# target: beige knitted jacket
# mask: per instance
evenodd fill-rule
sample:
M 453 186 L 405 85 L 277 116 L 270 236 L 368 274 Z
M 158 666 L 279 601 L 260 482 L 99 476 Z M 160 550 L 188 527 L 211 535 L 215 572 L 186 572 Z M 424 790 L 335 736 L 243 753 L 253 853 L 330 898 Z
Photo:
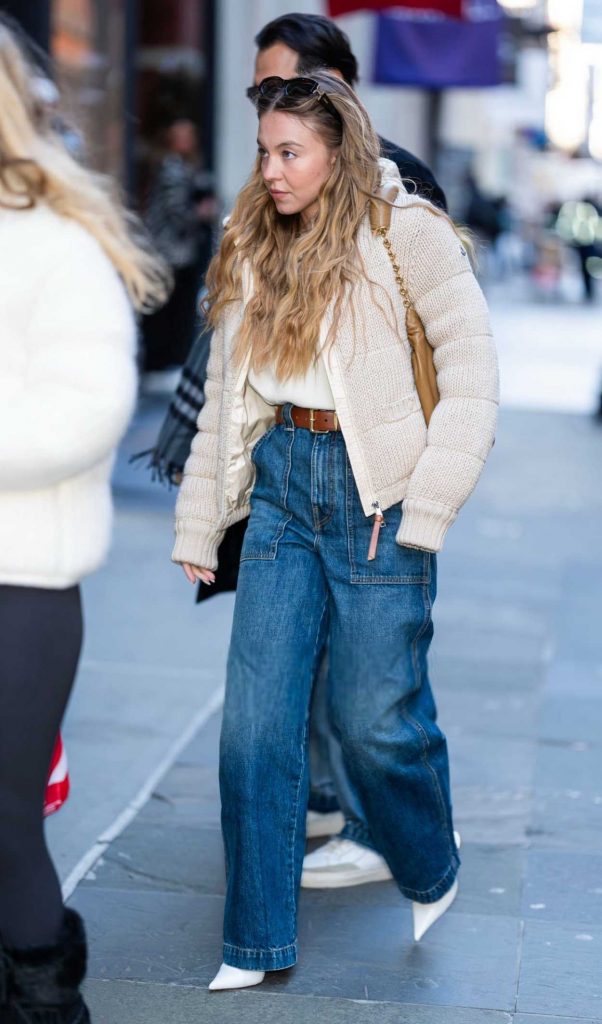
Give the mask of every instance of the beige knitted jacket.
M 413 379 L 410 349 L 405 330 L 405 311 L 382 239 L 372 234 L 367 216 L 357 235 L 357 248 L 366 270 L 353 292 L 353 310 L 347 306 L 340 318 L 336 336 L 325 361 L 337 411 L 365 516 L 403 501 L 403 516 L 396 542 L 435 552 L 440 550 L 446 532 L 476 484 L 493 442 L 498 402 L 497 362 L 485 300 L 474 276 L 466 252 L 449 222 L 403 192 L 392 214 L 389 235 L 408 288 L 434 350 L 440 399 L 427 430 Z M 185 469 L 176 509 L 176 540 L 172 560 L 216 569 L 218 547 L 228 526 L 248 515 L 254 479 L 250 450 L 274 420 L 274 410 L 247 383 L 248 363 L 236 369 L 230 354 L 252 286 L 249 279 L 243 299 L 226 313 L 214 333 L 209 361 L 205 403 Z M 329 312 L 322 323 L 320 344 L 324 344 L 332 318 Z M 395 312 L 394 323 L 388 298 Z

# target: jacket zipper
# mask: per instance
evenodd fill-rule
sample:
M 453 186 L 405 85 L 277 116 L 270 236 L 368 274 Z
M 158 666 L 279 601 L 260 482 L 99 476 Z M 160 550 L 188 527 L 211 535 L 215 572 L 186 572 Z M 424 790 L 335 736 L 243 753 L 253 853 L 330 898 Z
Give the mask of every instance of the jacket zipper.
M 368 552 L 367 560 L 371 561 L 375 559 L 376 555 L 380 530 L 386 525 L 383 512 L 378 501 L 374 501 L 371 506 L 375 509 L 374 516 L 374 522 Z

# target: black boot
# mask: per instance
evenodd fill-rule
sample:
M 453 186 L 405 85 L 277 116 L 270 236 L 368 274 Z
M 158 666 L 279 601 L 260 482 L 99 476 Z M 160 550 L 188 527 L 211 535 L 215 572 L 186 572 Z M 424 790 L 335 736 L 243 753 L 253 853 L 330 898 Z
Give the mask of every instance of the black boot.
M 56 945 L 22 950 L 8 950 L 9 970 L 8 1005 L 0 1018 L 3 1024 L 90 1024 L 90 1016 L 79 990 L 86 974 L 87 952 L 84 924 L 81 918 L 73 909 L 66 909 L 60 933 Z

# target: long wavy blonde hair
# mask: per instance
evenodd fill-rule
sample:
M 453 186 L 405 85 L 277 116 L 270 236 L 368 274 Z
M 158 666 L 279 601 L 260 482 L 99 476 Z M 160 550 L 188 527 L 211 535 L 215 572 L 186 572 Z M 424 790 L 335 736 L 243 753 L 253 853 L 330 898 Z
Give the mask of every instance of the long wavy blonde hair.
M 70 155 L 52 123 L 46 108 L 36 95 L 36 81 L 45 76 L 9 18 L 0 15 L 0 206 L 26 210 L 42 200 L 58 213 L 79 223 L 97 240 L 120 275 L 134 305 L 139 309 L 150 309 L 163 302 L 169 294 L 171 275 L 165 263 L 153 250 L 137 218 L 125 209 L 111 180 L 82 166 Z
M 204 305 L 209 323 L 215 328 L 228 305 L 243 298 L 245 266 L 252 272 L 253 294 L 246 305 L 233 352 L 235 362 L 241 365 L 250 352 L 252 368 L 258 371 L 270 364 L 281 381 L 305 373 L 317 357 L 321 323 L 332 303 L 333 314 L 325 345 L 333 343 L 344 301 L 349 301 L 354 326 L 353 283 L 368 272 L 360 260 L 356 242 L 357 232 L 380 181 L 380 141 L 360 100 L 351 88 L 337 77 L 322 70 L 310 72 L 339 114 L 337 119 L 316 97 L 277 99 L 260 105 L 259 118 L 272 110 L 286 110 L 312 129 L 337 157 L 332 170 L 319 195 L 317 214 L 308 229 L 302 225 L 301 215 L 280 215 L 264 183 L 259 155 L 251 176 L 239 194 L 225 230 L 221 245 L 210 265 L 206 278 L 208 291 Z M 420 205 L 436 216 L 446 219 L 473 256 L 473 247 L 468 233 L 454 224 L 449 215 L 416 193 L 410 203 L 404 200 L 404 208 Z M 368 278 L 375 302 L 397 330 L 394 305 L 381 283 Z M 377 289 L 386 302 L 383 308 Z
M 378 184 L 380 143 L 365 110 L 352 89 L 336 77 L 321 71 L 312 74 L 340 114 L 340 121 L 314 97 L 274 101 L 259 111 L 260 118 L 271 109 L 282 109 L 304 121 L 336 155 L 334 166 L 320 193 L 317 213 L 309 228 L 304 228 L 299 214 L 286 216 L 279 214 L 262 178 L 260 156 L 248 181 L 237 198 L 220 247 L 209 268 L 207 306 L 210 321 L 214 326 L 229 303 L 242 297 L 244 265 L 251 267 L 255 291 L 247 305 L 233 356 L 241 363 L 250 349 L 255 370 L 271 364 L 281 379 L 306 372 L 315 358 L 321 323 L 328 306 L 334 301 L 332 337 L 335 332 L 347 288 L 357 279 L 359 271 L 355 243 L 356 232 L 366 213 L 369 197 Z

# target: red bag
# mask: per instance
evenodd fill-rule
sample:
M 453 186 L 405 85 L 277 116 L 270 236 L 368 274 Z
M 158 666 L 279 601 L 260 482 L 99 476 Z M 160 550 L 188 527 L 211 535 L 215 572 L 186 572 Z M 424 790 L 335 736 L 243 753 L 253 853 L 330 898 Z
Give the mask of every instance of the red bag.
M 55 745 L 51 762 L 44 803 L 44 818 L 58 811 L 69 797 L 70 784 L 67 759 L 60 733 Z

